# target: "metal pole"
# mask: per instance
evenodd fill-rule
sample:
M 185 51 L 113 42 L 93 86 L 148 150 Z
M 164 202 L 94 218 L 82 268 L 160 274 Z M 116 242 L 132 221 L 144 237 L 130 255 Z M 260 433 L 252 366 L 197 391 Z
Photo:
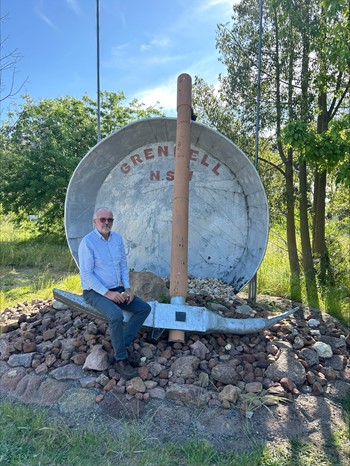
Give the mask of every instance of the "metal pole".
M 176 305 L 184 305 L 186 301 L 188 285 L 188 223 L 189 201 L 189 173 L 190 157 L 191 91 L 191 77 L 187 74 L 182 74 L 178 77 L 177 84 L 177 121 L 176 136 L 175 167 L 173 201 L 172 225 L 171 263 L 170 284 L 170 290 L 171 304 Z M 169 341 L 184 341 L 184 332 L 177 330 L 171 330 L 168 337 Z
M 97 55 L 97 141 L 99 142 L 101 138 L 100 129 L 100 74 L 100 48 L 99 27 L 99 11 L 100 9 L 99 0 L 96 0 L 96 33 Z
M 258 171 L 258 159 L 259 137 L 260 111 L 261 75 L 261 59 L 262 37 L 262 16 L 263 0 L 260 0 L 259 5 L 259 34 L 258 57 L 258 69 L 257 92 L 256 120 L 255 145 L 255 166 Z M 257 292 L 257 274 L 255 274 L 253 278 L 250 280 L 249 285 L 248 300 L 255 300 Z

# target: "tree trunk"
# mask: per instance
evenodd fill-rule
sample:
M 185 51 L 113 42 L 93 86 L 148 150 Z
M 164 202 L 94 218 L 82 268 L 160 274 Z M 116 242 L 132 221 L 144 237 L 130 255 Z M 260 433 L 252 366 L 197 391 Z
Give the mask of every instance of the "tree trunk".
M 291 298 L 296 301 L 301 301 L 301 289 L 300 270 L 297 247 L 295 223 L 295 203 L 293 171 L 293 150 L 289 149 L 286 156 L 280 139 L 281 133 L 282 115 L 281 92 L 280 65 L 279 59 L 280 55 L 279 44 L 279 27 L 277 15 L 277 11 L 274 10 L 275 41 L 276 91 L 276 115 L 277 143 L 280 157 L 284 164 L 285 170 L 286 192 L 287 222 L 286 232 L 287 236 L 288 252 L 290 271 L 290 288 Z M 292 51 L 290 55 L 289 67 L 288 92 L 288 106 L 290 118 L 293 118 L 294 111 L 293 108 L 293 88 L 294 66 L 294 55 Z M 293 39 L 291 35 L 290 39 L 291 43 Z
M 285 166 L 286 193 L 287 215 L 287 233 L 288 253 L 291 276 L 290 274 L 290 287 L 292 300 L 297 301 L 301 301 L 301 294 L 300 271 L 296 239 L 295 218 L 295 202 L 293 176 L 293 153 L 292 149 L 289 149 L 288 156 Z
M 320 265 L 319 272 L 319 279 L 322 284 L 324 284 L 326 280 L 326 273 L 327 265 L 326 254 L 325 231 L 325 208 L 326 186 L 327 172 L 323 171 L 322 173 L 318 173 L 317 191 L 314 192 L 314 219 L 313 223 L 314 227 L 313 236 L 314 239 L 313 244 L 313 249 L 314 257 L 318 260 Z
M 327 266 L 326 250 L 325 231 L 325 205 L 326 191 L 327 171 L 315 173 L 314 201 L 313 216 L 313 250 L 314 256 L 319 262 L 319 279 L 321 284 L 325 284 L 326 280 Z M 323 92 L 318 99 L 319 114 L 317 122 L 317 133 L 320 134 L 328 129 L 327 95 Z
M 302 250 L 303 265 L 305 278 L 306 289 L 308 304 L 314 307 L 319 307 L 317 288 L 316 281 L 316 276 L 314 268 L 312 252 L 311 247 L 309 230 L 308 213 L 307 183 L 306 164 L 301 161 L 299 174 L 300 186 L 300 230 Z

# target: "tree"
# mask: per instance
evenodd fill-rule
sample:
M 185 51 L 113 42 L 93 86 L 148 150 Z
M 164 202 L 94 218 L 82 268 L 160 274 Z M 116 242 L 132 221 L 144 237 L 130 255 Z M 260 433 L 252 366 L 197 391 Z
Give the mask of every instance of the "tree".
M 21 59 L 21 56 L 18 50 L 19 49 L 9 50 L 6 47 L 7 38 L 3 39 L 1 35 L 1 25 L 0 28 L 0 103 L 7 99 L 12 97 L 19 93 L 23 87 L 26 81 L 20 84 L 16 84 L 16 73 L 17 65 Z M 6 19 L 6 15 L 0 18 L 0 25 Z
M 26 219 L 29 214 L 37 216 L 41 231 L 58 231 L 63 234 L 63 218 L 65 195 L 69 180 L 76 166 L 84 155 L 96 144 L 96 103 L 86 96 L 79 100 L 69 96 L 63 98 L 45 99 L 37 103 L 27 96 L 15 122 L 7 121 L 1 126 L 1 139 L 3 150 L 1 155 L 2 175 L 0 182 L 0 199 L 4 213 L 15 214 L 15 219 L 20 222 Z M 123 104 L 125 97 L 123 93 L 102 92 L 101 97 L 101 133 L 104 137 L 135 119 L 149 116 L 160 115 L 160 111 L 152 108 L 146 108 L 136 100 L 127 105 Z
M 291 293 L 294 300 L 300 296 L 298 252 L 296 245 L 296 206 L 295 173 L 299 174 L 299 211 L 303 252 L 304 274 L 310 287 L 308 293 L 310 302 L 316 285 L 313 260 L 309 235 L 309 219 L 311 198 L 315 199 L 314 219 L 322 219 L 322 204 L 325 200 L 324 177 L 323 184 L 310 180 L 310 160 L 304 158 L 296 146 L 284 140 L 284 128 L 298 121 L 309 127 L 321 128 L 320 117 L 324 104 L 328 117 L 339 118 L 346 110 L 349 81 L 349 51 L 346 40 L 349 17 L 347 3 L 343 0 L 334 1 L 320 0 L 313 2 L 306 0 L 269 0 L 264 2 L 261 97 L 261 129 L 275 139 L 277 150 L 284 167 L 287 208 L 287 231 L 289 258 L 291 271 Z M 231 27 L 220 25 L 218 29 L 217 44 L 227 68 L 227 74 L 221 78 L 224 99 L 229 106 L 235 107 L 247 132 L 251 131 L 254 123 L 257 82 L 258 6 L 256 1 L 244 0 L 234 7 L 233 23 Z M 337 165 L 340 174 L 347 164 L 340 161 Z M 317 226 L 316 231 L 324 235 L 321 227 Z

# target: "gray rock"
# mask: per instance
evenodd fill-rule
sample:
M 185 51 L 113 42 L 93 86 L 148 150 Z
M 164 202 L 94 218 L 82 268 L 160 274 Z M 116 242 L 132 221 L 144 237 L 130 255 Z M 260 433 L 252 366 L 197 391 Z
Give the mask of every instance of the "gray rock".
M 310 319 L 307 321 L 307 325 L 311 328 L 316 328 L 320 326 L 320 321 L 316 319 Z
M 57 310 L 67 310 L 68 308 L 69 307 L 65 304 L 55 300 L 52 304 L 52 307 Z
M 307 363 L 309 367 L 310 367 L 316 364 L 319 364 L 319 358 L 318 354 L 316 350 L 311 348 L 303 348 L 300 353 Z
M 8 361 L 8 365 L 12 367 L 22 366 L 26 368 L 30 367 L 32 362 L 33 357 L 35 353 L 24 353 L 20 354 L 14 354 L 9 357 Z
M 107 352 L 103 350 L 102 345 L 95 345 L 92 350 L 90 354 L 87 357 L 83 366 L 83 369 L 88 370 L 105 371 L 108 367 L 108 356 Z
M 191 378 L 196 378 L 196 371 L 199 365 L 200 360 L 194 356 L 184 356 L 179 358 L 172 364 L 171 369 L 173 373 L 176 377 Z
M 152 398 L 165 399 L 166 397 L 166 392 L 163 388 L 159 387 L 155 387 L 148 390 L 148 391 L 151 397 Z
M 211 377 L 212 379 L 225 384 L 235 384 L 237 381 L 238 374 L 235 368 L 232 364 L 226 363 L 219 363 L 212 369 L 211 373 Z
M 155 377 L 159 375 L 161 371 L 165 369 L 165 367 L 159 363 L 157 362 L 150 362 L 147 367 L 149 372 Z
M 277 381 L 284 377 L 287 377 L 293 381 L 297 386 L 303 384 L 305 380 L 306 376 L 305 368 L 297 359 L 294 353 L 288 350 L 282 350 L 279 358 L 266 369 L 265 376 L 273 381 Z
M 199 340 L 196 341 L 196 342 L 191 345 L 190 345 L 192 352 L 194 356 L 200 358 L 198 359 L 204 360 L 206 356 L 207 353 L 209 353 L 209 351 L 207 347 Z
M 178 384 L 174 384 L 166 388 L 166 398 L 176 401 L 180 401 L 188 405 L 194 405 L 198 407 L 206 406 L 208 402 L 211 397 L 209 393 L 204 389 L 191 384 L 182 385 Z
M 225 400 L 230 402 L 236 404 L 241 391 L 237 386 L 230 385 L 226 385 L 220 393 L 219 392 L 218 399 L 221 401 Z
M 166 286 L 165 282 L 159 277 L 151 272 L 130 272 L 130 282 L 131 288 L 137 296 L 141 298 L 146 301 L 152 301 L 156 300 L 158 301 L 164 298 L 169 299 L 169 290 Z
M 346 342 L 344 338 L 339 338 L 331 336 L 326 335 L 322 335 L 319 337 L 319 341 L 327 344 L 333 349 L 331 350 L 342 348 L 346 348 Z
M 329 344 L 319 341 L 312 345 L 312 347 L 315 351 L 316 350 L 319 356 L 325 359 L 331 358 L 333 356 L 333 352 L 331 347 Z
M 80 366 L 76 366 L 75 364 L 69 364 L 62 367 L 59 367 L 51 372 L 50 371 L 50 376 L 51 376 L 57 380 L 78 380 L 85 377 L 87 375 L 86 374 Z

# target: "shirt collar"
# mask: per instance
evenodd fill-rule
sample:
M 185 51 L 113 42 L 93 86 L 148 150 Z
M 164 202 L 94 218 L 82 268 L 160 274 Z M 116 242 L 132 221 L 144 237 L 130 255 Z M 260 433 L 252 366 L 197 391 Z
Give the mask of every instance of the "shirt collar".
M 110 234 L 107 240 L 106 240 L 100 232 L 95 228 L 94 227 L 94 231 L 97 236 L 104 241 L 108 241 L 111 239 L 113 232 L 112 234 L 112 230 L 111 229 Z

